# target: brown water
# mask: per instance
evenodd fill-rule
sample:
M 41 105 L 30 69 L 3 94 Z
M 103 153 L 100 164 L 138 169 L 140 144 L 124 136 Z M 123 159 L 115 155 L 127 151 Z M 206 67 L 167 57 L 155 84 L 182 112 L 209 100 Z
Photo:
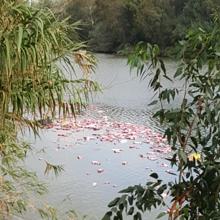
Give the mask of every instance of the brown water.
M 32 135 L 26 135 L 27 139 L 32 142 L 35 149 L 33 154 L 28 157 L 27 166 L 38 173 L 39 177 L 48 183 L 49 189 L 49 193 L 44 197 L 43 201 L 48 201 L 64 212 L 69 209 L 73 209 L 81 216 L 88 215 L 88 219 L 95 219 L 100 220 L 107 209 L 107 203 L 117 196 L 117 192 L 130 185 L 143 184 L 149 179 L 149 174 L 153 171 L 157 171 L 162 179 L 169 180 L 174 178 L 166 173 L 167 168 L 160 165 L 165 162 L 161 154 L 161 159 L 151 160 L 140 158 L 140 154 L 145 154 L 151 150 L 149 144 L 140 142 L 138 149 L 130 149 L 131 142 L 113 144 L 108 142 L 102 142 L 95 140 L 77 143 L 78 138 L 92 135 L 91 131 L 87 130 L 82 130 L 76 133 L 69 130 L 68 137 L 59 136 L 55 130 L 50 130 L 43 130 L 41 134 L 41 139 L 33 140 Z M 101 117 L 106 117 L 111 121 L 127 122 L 138 125 L 144 125 L 159 133 L 163 130 L 156 121 L 151 118 L 152 114 L 150 113 L 156 109 L 149 109 L 148 105 L 152 100 L 153 93 L 148 87 L 148 78 L 142 81 L 136 76 L 135 72 L 131 73 L 126 63 L 126 59 L 110 55 L 97 54 L 98 64 L 96 74 L 94 78 L 102 84 L 103 88 L 103 93 L 95 96 L 91 104 L 94 108 L 85 111 L 81 118 L 90 118 L 97 119 Z M 60 176 L 56 178 L 52 176 L 45 177 L 43 173 L 45 166 L 44 159 L 54 164 L 63 164 L 65 171 Z M 97 167 L 90 164 L 94 160 L 100 161 L 104 170 L 103 174 L 97 173 Z M 168 72 L 173 72 L 176 64 L 167 60 Z M 154 219 L 159 211 L 157 211 L 145 215 L 144 219 Z M 115 148 L 123 149 L 122 153 L 116 154 L 111 150 Z M 38 219 L 38 216 L 29 216 L 25 219 Z M 174 86 L 171 83 L 165 82 L 168 87 Z M 122 165 L 122 161 L 127 161 L 126 167 Z M 76 159 L 79 155 L 82 159 Z M 178 82 L 177 86 L 182 85 Z

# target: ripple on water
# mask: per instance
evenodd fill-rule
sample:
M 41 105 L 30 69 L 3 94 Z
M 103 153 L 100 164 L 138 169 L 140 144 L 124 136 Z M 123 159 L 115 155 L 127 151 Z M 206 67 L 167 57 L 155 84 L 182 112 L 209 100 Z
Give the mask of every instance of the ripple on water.
M 81 114 L 91 118 L 99 118 L 101 113 L 104 116 L 108 116 L 111 120 L 116 121 L 135 124 L 142 125 L 149 127 L 157 132 L 163 132 L 164 130 L 161 126 L 158 121 L 153 118 L 153 116 L 152 112 L 146 109 L 135 109 L 135 105 L 134 108 L 129 108 L 104 104 L 96 104 L 94 105 L 90 105 L 86 111 L 85 111 Z

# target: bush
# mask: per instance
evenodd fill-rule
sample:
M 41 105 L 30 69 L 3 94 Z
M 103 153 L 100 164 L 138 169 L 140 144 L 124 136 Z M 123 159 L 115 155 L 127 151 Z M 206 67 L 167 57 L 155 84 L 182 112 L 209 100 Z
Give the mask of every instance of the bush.
M 157 97 L 152 104 L 158 105 L 159 110 L 155 113 L 153 117 L 158 119 L 162 125 L 166 127 L 164 134 L 172 149 L 172 157 L 168 159 L 173 167 L 177 168 L 177 176 L 174 182 L 164 183 L 156 173 L 151 174 L 153 181 L 148 183 L 144 186 L 133 186 L 121 191 L 123 195 L 117 198 L 109 204 L 110 210 L 103 219 L 123 219 L 123 213 L 133 216 L 133 219 L 142 219 L 142 213 L 157 208 L 161 205 L 170 207 L 165 212 L 160 214 L 157 218 L 167 215 L 169 220 L 181 219 L 200 220 L 216 220 L 220 218 L 220 113 L 220 55 L 219 51 L 220 47 L 220 28 L 217 20 L 213 28 L 204 29 L 200 28 L 189 31 L 184 41 L 181 42 L 181 47 L 179 52 L 180 62 L 174 76 L 166 72 L 166 67 L 160 56 L 159 46 L 139 43 L 134 52 L 129 59 L 129 63 L 133 68 L 137 68 L 137 73 L 142 77 L 146 76 L 151 77 L 149 86 L 154 90 Z M 163 86 L 164 80 L 168 80 L 174 83 L 177 79 L 183 81 L 183 87 L 170 89 Z M 167 205 L 162 195 L 167 195 L 169 201 Z M 180 100 L 179 106 L 173 105 L 175 99 Z

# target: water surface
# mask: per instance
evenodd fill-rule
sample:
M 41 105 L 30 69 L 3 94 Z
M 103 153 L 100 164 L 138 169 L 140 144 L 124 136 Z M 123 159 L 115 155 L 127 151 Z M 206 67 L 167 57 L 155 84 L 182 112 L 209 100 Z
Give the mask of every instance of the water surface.
M 27 166 L 38 173 L 41 179 L 47 182 L 49 186 L 49 193 L 44 197 L 44 201 L 48 201 L 64 212 L 69 209 L 73 209 L 82 216 L 88 215 L 90 219 L 95 219 L 100 220 L 107 209 L 107 204 L 118 195 L 117 192 L 130 185 L 143 184 L 148 180 L 151 172 L 156 171 L 166 180 L 173 178 L 166 173 L 167 167 L 162 167 L 161 164 L 166 163 L 163 158 L 154 161 L 146 159 L 140 158 L 141 153 L 144 155 L 151 150 L 149 144 L 140 142 L 138 149 L 130 149 L 129 147 L 133 141 L 129 141 L 125 143 L 117 143 L 101 142 L 97 140 L 85 141 L 77 141 L 78 139 L 93 135 L 94 132 L 87 130 L 82 130 L 78 132 L 67 131 L 67 137 L 59 136 L 57 131 L 52 129 L 46 129 L 41 132 L 41 138 L 34 140 L 30 133 L 26 135 L 27 139 L 32 142 L 35 147 L 35 153 L 29 156 L 27 162 Z M 111 55 L 97 54 L 98 64 L 96 73 L 94 79 L 101 83 L 103 88 L 103 92 L 96 95 L 90 104 L 90 108 L 84 112 L 80 118 L 86 118 L 97 119 L 105 117 L 110 121 L 128 122 L 137 125 L 144 125 L 156 132 L 162 132 L 163 130 L 156 121 L 152 119 L 152 113 L 156 108 L 149 109 L 148 105 L 152 100 L 153 93 L 148 87 L 149 79 L 141 80 L 136 76 L 135 71 L 131 73 L 125 58 L 118 57 Z M 65 171 L 56 179 L 53 175 L 45 177 L 43 172 L 45 167 L 45 160 L 53 164 L 63 164 Z M 105 170 L 101 174 L 97 172 L 97 167 L 90 163 L 94 160 L 101 161 L 101 168 Z M 174 71 L 176 64 L 173 62 L 167 61 L 168 73 Z M 156 215 L 155 213 L 145 215 L 145 219 L 154 219 Z M 111 150 L 114 148 L 124 149 L 121 153 L 116 154 Z M 172 87 L 171 82 L 164 82 L 167 87 Z M 124 167 L 122 164 L 123 160 L 128 162 Z M 32 215 L 30 219 L 38 219 Z M 179 82 L 175 86 L 182 86 Z

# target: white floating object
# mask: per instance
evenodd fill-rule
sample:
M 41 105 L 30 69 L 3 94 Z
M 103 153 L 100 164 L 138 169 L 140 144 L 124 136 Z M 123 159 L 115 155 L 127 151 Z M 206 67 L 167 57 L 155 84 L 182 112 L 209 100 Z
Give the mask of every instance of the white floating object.
M 108 116 L 103 116 L 103 118 L 106 122 L 108 120 Z
M 146 156 L 148 157 L 146 158 L 152 161 L 155 161 L 159 159 L 155 157 Z
M 141 144 L 143 143 L 139 141 L 135 141 L 134 144 Z
M 128 142 L 128 140 L 124 139 L 120 140 L 119 142 L 123 144 Z
M 123 165 L 127 165 L 128 162 L 127 161 L 123 161 L 122 164 Z
M 84 141 L 90 141 L 90 137 L 83 137 Z
M 82 156 L 77 156 L 77 159 L 80 160 L 82 159 Z
M 167 193 L 165 192 L 164 191 L 161 195 L 163 198 L 164 200 L 167 196 Z
M 101 114 L 105 112 L 102 110 L 98 110 L 100 111 L 96 111 Z
M 96 187 L 97 185 L 96 181 L 95 183 L 94 181 L 92 184 L 93 187 Z
M 176 175 L 174 171 L 172 170 L 167 170 L 164 172 L 168 172 L 167 173 L 172 175 Z
M 100 165 L 102 164 L 98 161 L 95 161 L 95 160 L 91 162 L 93 166 L 94 165 Z
M 164 163 L 162 163 L 161 166 L 164 167 L 168 167 L 168 165 Z
M 130 149 L 132 149 L 136 148 L 136 146 L 129 146 Z
M 119 149 L 113 148 L 115 149 L 112 149 L 114 153 L 119 153 L 123 150 Z
M 96 171 L 99 173 L 103 173 L 104 171 L 104 169 L 101 169 L 101 168 Z

